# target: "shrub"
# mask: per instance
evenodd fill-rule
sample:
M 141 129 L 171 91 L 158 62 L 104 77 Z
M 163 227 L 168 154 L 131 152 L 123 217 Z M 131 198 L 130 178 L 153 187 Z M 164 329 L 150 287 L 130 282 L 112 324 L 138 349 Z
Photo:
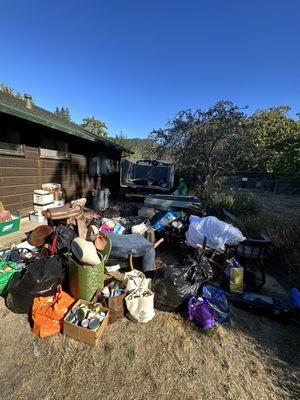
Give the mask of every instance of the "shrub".
M 224 216 L 223 209 L 225 209 L 238 217 L 243 216 L 250 216 L 257 215 L 260 210 L 260 206 L 251 194 L 244 193 L 234 190 L 218 190 L 213 192 L 205 193 L 203 196 L 204 203 L 207 205 L 210 214 L 222 219 Z

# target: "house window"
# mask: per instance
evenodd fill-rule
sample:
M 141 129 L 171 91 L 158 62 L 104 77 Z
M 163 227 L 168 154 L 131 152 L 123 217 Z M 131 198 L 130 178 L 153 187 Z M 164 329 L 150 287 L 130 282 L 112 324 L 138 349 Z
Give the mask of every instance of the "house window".
M 41 136 L 40 141 L 40 157 L 43 158 L 64 159 L 69 159 L 70 157 L 68 146 L 68 143 L 60 141 L 57 140 L 51 137 L 45 136 Z
M 24 147 L 22 143 L 21 145 L 21 136 L 20 132 L 8 129 L 5 129 L 5 130 L 1 132 L 0 143 L 0 153 L 2 154 L 19 155 L 24 155 Z

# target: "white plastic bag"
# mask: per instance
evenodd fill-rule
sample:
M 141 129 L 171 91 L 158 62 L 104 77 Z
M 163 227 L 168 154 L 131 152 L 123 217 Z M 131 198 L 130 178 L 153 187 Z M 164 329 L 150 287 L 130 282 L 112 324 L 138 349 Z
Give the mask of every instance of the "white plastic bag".
M 207 247 L 221 252 L 225 249 L 224 244 L 237 244 L 246 239 L 240 231 L 239 229 L 212 216 L 199 218 L 198 216 L 191 215 L 189 219 L 190 223 L 188 231 L 186 233 L 186 241 L 189 246 L 196 248 L 197 244 L 201 244 L 202 246 L 205 236 L 207 239 Z
M 128 308 L 128 317 L 135 322 L 142 323 L 146 323 L 153 319 L 155 315 L 154 306 L 154 293 L 150 289 L 138 288 L 130 293 L 125 299 L 127 310 Z

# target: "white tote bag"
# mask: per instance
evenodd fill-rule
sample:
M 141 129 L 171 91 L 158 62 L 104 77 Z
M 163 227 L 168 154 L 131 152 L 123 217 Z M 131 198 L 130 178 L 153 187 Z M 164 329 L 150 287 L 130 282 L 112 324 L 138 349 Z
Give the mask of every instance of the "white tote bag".
M 129 292 L 138 288 L 140 288 L 149 289 L 151 284 L 151 279 L 146 278 L 145 274 L 141 271 L 133 269 L 135 270 L 125 273 L 126 283 L 126 290 Z
M 128 308 L 128 317 L 135 322 L 146 323 L 153 319 L 155 315 L 154 306 L 154 293 L 150 289 L 138 288 L 130 293 L 125 299 L 127 310 Z

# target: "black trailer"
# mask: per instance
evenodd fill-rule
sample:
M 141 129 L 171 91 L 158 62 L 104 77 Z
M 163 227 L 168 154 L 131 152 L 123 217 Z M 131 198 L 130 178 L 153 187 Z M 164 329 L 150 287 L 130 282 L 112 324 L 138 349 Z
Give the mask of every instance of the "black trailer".
M 171 193 L 174 183 L 174 163 L 169 161 L 137 159 L 131 158 L 125 158 L 121 160 L 120 173 L 120 183 L 121 189 L 125 196 L 128 197 L 144 198 L 146 195 L 158 193 L 165 194 Z

